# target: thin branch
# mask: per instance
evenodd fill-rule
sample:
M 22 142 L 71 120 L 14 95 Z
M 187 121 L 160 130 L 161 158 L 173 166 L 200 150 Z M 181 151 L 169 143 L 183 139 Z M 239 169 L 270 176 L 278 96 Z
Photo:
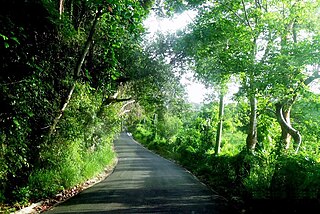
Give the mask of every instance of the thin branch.
M 122 112 L 118 115 L 121 116 L 125 114 L 130 112 L 132 110 L 126 110 Z
M 220 4 L 225 7 L 237 17 L 241 22 L 246 23 L 246 22 L 239 14 L 232 10 L 232 8 L 231 8 L 227 5 L 218 1 L 215 2 L 219 4 Z
M 50 125 L 43 127 L 39 128 L 42 130 L 50 128 Z
M 256 4 L 258 5 L 260 9 L 264 9 L 266 13 L 267 11 L 268 13 L 267 2 L 267 0 L 265 5 L 263 5 L 263 1 L 260 2 L 259 0 L 256 0 Z
M 88 53 L 90 47 L 93 40 L 94 32 L 95 34 L 96 27 L 101 15 L 102 15 L 102 8 L 99 7 L 92 25 L 87 39 L 84 47 L 83 50 L 80 55 L 74 72 L 75 78 L 75 80 L 70 90 L 66 99 L 63 104 L 63 105 L 58 114 L 54 119 L 52 126 L 50 127 L 49 136 L 48 140 L 49 139 L 50 139 L 56 129 L 56 127 L 64 113 L 71 99 L 75 88 L 78 81 L 78 77 L 80 76 L 81 70 L 85 59 Z
M 24 82 L 29 82 L 32 80 L 27 80 L 29 79 L 25 80 L 22 80 L 8 83 L 4 83 L 0 84 L 0 86 L 11 85 L 18 84 Z
M 274 110 L 270 108 L 266 108 L 265 110 L 267 110 L 275 115 L 276 115 L 276 111 L 274 111 Z
M 120 111 L 122 111 L 126 108 L 125 107 L 135 102 L 135 100 L 132 100 L 123 105 Z
M 244 1 L 242 0 L 241 0 L 244 12 L 245 16 L 245 19 L 248 26 L 249 26 L 252 31 L 253 31 L 253 29 L 250 24 L 248 16 L 247 11 L 245 7 Z
M 60 20 L 64 11 L 64 0 L 60 0 L 59 9 L 59 18 Z
M 56 129 L 56 127 L 62 116 L 63 116 L 64 112 L 68 105 L 72 97 L 76 84 L 74 83 L 70 91 L 69 92 L 69 93 L 66 100 L 65 101 L 62 108 L 61 108 L 57 117 L 56 116 L 51 127 L 50 128 L 49 134 L 49 138 L 52 136 Z
M 256 5 L 258 5 L 261 10 L 262 8 L 262 6 L 259 0 L 257 0 L 255 1 Z
M 320 78 L 320 71 L 318 70 L 317 70 L 313 73 L 314 74 L 310 76 L 304 80 L 301 80 L 299 86 L 298 84 L 298 88 L 297 86 L 294 91 L 288 94 L 288 95 L 292 95 L 294 96 L 290 99 L 288 99 L 285 103 L 284 101 L 284 105 L 289 105 L 289 106 L 293 105 L 293 104 L 297 99 L 299 94 L 298 92 L 301 88 L 303 86 L 308 86 L 309 84 L 315 80 Z
M 95 34 L 96 27 L 100 18 L 102 14 L 102 8 L 99 7 L 97 12 L 96 13 L 94 20 L 89 33 L 88 37 L 84 46 L 84 48 L 78 60 L 76 70 L 75 68 L 75 73 L 76 80 L 80 75 L 82 66 L 86 57 L 86 56 L 88 53 L 93 40 L 94 32 Z
M 112 97 L 108 97 L 103 103 L 105 105 L 109 105 L 113 103 L 116 103 L 128 101 L 132 100 L 132 98 L 124 98 L 120 99 Z

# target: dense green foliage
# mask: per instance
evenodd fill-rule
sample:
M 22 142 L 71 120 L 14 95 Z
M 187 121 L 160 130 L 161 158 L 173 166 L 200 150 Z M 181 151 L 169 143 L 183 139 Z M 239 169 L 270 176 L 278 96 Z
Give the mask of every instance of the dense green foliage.
M 155 121 L 155 117 L 142 117 L 138 124 L 127 122 L 128 126 L 134 137 L 149 148 L 168 158 L 176 161 L 191 171 L 221 195 L 227 198 L 232 206 L 247 209 L 256 208 L 255 200 L 276 200 L 282 200 L 284 211 L 292 212 L 303 207 L 304 203 L 297 203 L 297 200 L 309 200 L 310 208 L 317 204 L 317 199 L 320 193 L 319 178 L 320 174 L 319 153 L 315 151 L 317 143 L 311 143 L 313 137 L 307 138 L 318 130 L 315 126 L 301 132 L 308 144 L 302 146 L 302 150 L 299 154 L 279 152 L 277 145 L 280 139 L 280 128 L 275 119 L 269 118 L 261 125 L 259 143 L 254 153 L 247 153 L 245 144 L 246 132 L 244 125 L 247 121 L 241 119 L 246 107 L 241 105 L 229 104 L 226 107 L 223 138 L 221 152 L 218 156 L 214 154 L 214 147 L 218 108 L 217 102 L 204 105 L 199 111 L 186 106 L 181 117 L 169 110 L 164 117 Z M 252 212 L 268 213 L 273 208 L 275 213 L 281 212 L 274 207 L 265 207 L 262 212 L 260 207 Z M 269 136 L 263 137 L 263 133 L 266 128 L 270 128 Z M 296 203 L 302 207 L 295 206 L 291 203 Z M 290 204 L 285 204 L 283 200 L 287 200 Z
M 16 193 L 20 199 L 36 199 L 49 196 L 55 194 L 63 189 L 72 187 L 94 176 L 114 161 L 115 155 L 112 149 L 112 142 L 115 134 L 119 132 L 119 121 L 117 114 L 116 106 L 108 107 L 102 110 L 101 108 L 103 96 L 99 93 L 95 92 L 88 86 L 80 84 L 76 86 L 76 92 L 72 99 L 69 107 L 64 116 L 66 118 L 59 124 L 59 132 L 50 143 L 41 145 L 38 158 L 38 165 L 34 166 L 28 178 L 28 182 L 26 186 L 18 189 Z

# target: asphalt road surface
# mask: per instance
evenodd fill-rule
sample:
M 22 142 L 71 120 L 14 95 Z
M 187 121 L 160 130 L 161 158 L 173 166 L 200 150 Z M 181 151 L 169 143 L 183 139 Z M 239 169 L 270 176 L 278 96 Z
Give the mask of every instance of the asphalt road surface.
M 118 155 L 119 161 L 113 173 L 103 181 L 84 191 L 72 198 L 46 212 L 47 214 L 54 213 L 54 214 L 71 213 L 83 214 L 88 213 L 92 214 L 105 213 L 211 213 L 218 214 L 230 212 L 222 200 L 209 189 L 201 183 L 191 174 L 179 166 L 149 151 L 136 142 L 129 136 L 123 132 L 115 142 L 115 147 Z

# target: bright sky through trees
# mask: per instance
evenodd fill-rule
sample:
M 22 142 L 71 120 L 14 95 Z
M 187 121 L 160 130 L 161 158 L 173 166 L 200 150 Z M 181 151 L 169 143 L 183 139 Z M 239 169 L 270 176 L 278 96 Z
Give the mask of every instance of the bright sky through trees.
M 171 18 L 163 18 L 157 17 L 153 12 L 149 17 L 144 23 L 149 33 L 150 40 L 154 36 L 156 32 L 164 32 L 162 33 L 170 32 L 174 32 L 180 29 L 183 29 L 187 24 L 191 22 L 194 17 L 195 17 L 196 13 L 191 11 L 187 11 L 179 15 L 176 15 Z M 205 95 L 208 91 L 203 84 L 198 83 L 192 80 L 192 74 L 186 74 L 182 79 L 182 83 L 186 86 L 188 94 L 189 100 L 190 102 L 199 103 L 203 101 Z
M 196 12 L 192 11 L 186 11 L 181 14 L 176 15 L 171 18 L 164 18 L 158 17 L 153 13 L 150 14 L 147 20 L 145 20 L 144 24 L 147 29 L 149 39 L 153 39 L 157 31 L 158 32 L 167 33 L 174 32 L 187 26 L 193 19 L 196 15 Z M 202 83 L 196 82 L 193 78 L 193 74 L 189 72 L 183 76 L 181 81 L 186 87 L 188 94 L 189 102 L 194 103 L 200 103 L 204 101 L 206 94 L 214 93 L 212 89 L 207 89 Z M 231 98 L 238 90 L 238 86 L 235 86 L 235 84 L 228 84 L 229 92 L 226 97 L 228 103 L 231 99 Z
M 149 31 L 151 35 L 156 34 L 154 33 L 158 31 L 163 32 L 174 32 L 187 26 L 188 23 L 192 22 L 192 20 L 196 15 L 196 13 L 191 11 L 186 11 L 181 14 L 177 15 L 175 15 L 171 18 L 163 18 L 156 16 L 154 12 L 150 14 L 146 21 L 145 19 L 144 25 L 147 27 L 148 33 Z
M 187 26 L 193 19 L 196 15 L 196 12 L 192 11 L 186 11 L 181 14 L 175 15 L 171 18 L 164 18 L 158 17 L 153 13 L 150 14 L 147 20 L 145 20 L 144 24 L 147 29 L 149 39 L 153 39 L 157 31 L 158 32 L 167 33 L 174 32 Z M 205 88 L 204 85 L 193 80 L 192 73 L 188 73 L 182 78 L 182 82 L 186 87 L 188 94 L 189 100 L 190 102 L 199 103 L 203 102 L 206 94 L 213 92 L 209 89 Z M 229 84 L 229 92 L 227 95 L 227 101 L 231 99 L 232 95 L 238 91 L 238 86 L 233 84 Z M 315 81 L 311 86 L 311 91 L 318 94 L 320 93 L 320 89 L 319 82 Z

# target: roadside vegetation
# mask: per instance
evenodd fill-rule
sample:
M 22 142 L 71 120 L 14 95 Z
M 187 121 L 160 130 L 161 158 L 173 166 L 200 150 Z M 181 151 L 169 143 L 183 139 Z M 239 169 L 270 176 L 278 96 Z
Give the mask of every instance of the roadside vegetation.
M 278 213 L 282 212 L 289 213 L 303 213 L 314 209 L 319 210 L 318 200 L 320 188 L 318 180 L 320 175 L 319 153 L 315 152 L 317 145 L 305 138 L 305 144 L 297 155 L 293 150 L 284 151 L 278 144 L 281 136 L 280 128 L 275 119 L 269 118 L 273 122 L 266 127 L 272 127 L 268 131 L 261 129 L 259 144 L 254 151 L 248 151 L 245 144 L 246 136 L 246 128 L 243 121 L 238 118 L 243 118 L 243 113 L 247 111 L 246 107 L 234 103 L 226 105 L 220 154 L 215 154 L 216 137 L 218 118 L 218 102 L 210 102 L 197 110 L 191 106 L 186 106 L 184 112 L 167 112 L 161 116 L 157 116 L 157 121 L 146 116 L 134 123 L 128 124 L 129 130 L 137 140 L 153 151 L 178 163 L 189 170 L 220 195 L 226 198 L 231 206 L 246 213 Z M 317 127 L 300 132 L 302 136 L 307 136 L 317 131 Z M 271 135 L 271 137 L 263 137 L 263 131 Z

